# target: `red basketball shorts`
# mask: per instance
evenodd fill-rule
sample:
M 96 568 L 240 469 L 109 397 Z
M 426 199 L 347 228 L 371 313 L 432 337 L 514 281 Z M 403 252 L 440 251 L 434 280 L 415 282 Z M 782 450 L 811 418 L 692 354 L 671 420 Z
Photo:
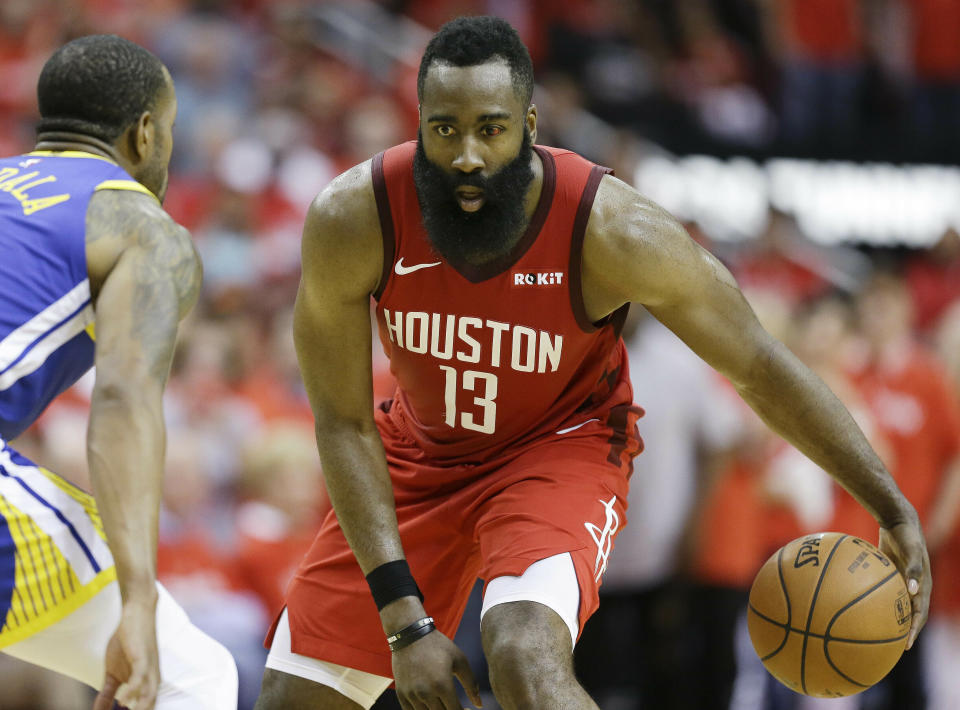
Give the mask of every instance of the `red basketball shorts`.
M 377 419 L 393 483 L 399 529 L 407 560 L 422 592 L 426 611 L 435 618 L 438 629 L 449 637 L 454 635 L 475 580 L 520 575 L 534 562 L 565 552 L 571 553 L 580 589 L 579 628 L 598 606 L 598 591 L 615 536 L 624 525 L 631 458 L 642 448 L 634 425 L 642 410 L 634 407 L 618 407 L 613 410 L 578 414 L 557 431 L 482 464 L 453 466 L 431 461 L 397 428 L 389 416 L 377 411 Z M 286 601 L 294 653 L 391 678 L 391 659 L 376 608 L 363 574 L 334 517 L 329 514 L 288 589 Z

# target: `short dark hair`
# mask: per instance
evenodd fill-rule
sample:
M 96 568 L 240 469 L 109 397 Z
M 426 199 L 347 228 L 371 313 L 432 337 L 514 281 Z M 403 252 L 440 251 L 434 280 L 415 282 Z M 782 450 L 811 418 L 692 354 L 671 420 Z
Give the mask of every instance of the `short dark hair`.
M 166 82 L 162 61 L 139 45 L 115 35 L 91 35 L 76 39 L 59 48 L 43 66 L 37 85 L 38 105 L 41 118 L 37 127 L 37 133 L 61 131 L 86 134 L 111 143 L 144 112 L 153 108 Z
M 417 82 L 418 99 L 422 101 L 426 75 L 433 62 L 447 63 L 460 67 L 478 65 L 494 59 L 502 59 L 509 65 L 515 93 L 525 104 L 529 104 L 532 97 L 534 80 L 532 62 L 528 51 L 514 28 L 502 18 L 488 16 L 461 17 L 444 24 L 427 45 L 420 64 Z

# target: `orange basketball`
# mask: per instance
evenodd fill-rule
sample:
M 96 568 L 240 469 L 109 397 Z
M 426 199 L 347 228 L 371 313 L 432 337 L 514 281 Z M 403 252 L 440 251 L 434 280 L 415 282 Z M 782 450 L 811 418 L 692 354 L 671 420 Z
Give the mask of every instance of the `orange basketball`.
M 756 576 L 749 595 L 748 626 L 753 646 L 767 670 L 782 683 L 799 693 L 819 697 L 835 697 L 856 694 L 881 680 L 894 667 L 904 649 L 911 622 L 911 604 L 904 580 L 891 560 L 869 542 L 846 534 L 829 532 L 808 535 L 786 544 L 767 561 Z

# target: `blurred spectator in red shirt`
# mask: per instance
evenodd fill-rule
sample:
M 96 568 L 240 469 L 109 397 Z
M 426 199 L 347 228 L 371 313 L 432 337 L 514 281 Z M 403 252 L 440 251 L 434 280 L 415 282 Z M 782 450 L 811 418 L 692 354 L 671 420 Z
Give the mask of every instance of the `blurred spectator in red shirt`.
M 285 588 L 314 538 L 324 515 L 332 510 L 323 483 L 312 427 L 294 423 L 274 423 L 259 436 L 250 441 L 243 454 L 238 493 L 246 501 L 238 507 L 235 518 L 236 562 L 239 583 L 256 594 L 271 615 L 279 614 L 283 604 Z
M 793 530 L 793 517 L 766 489 L 765 473 L 772 456 L 785 445 L 736 394 L 732 386 L 725 382 L 730 398 L 730 405 L 740 419 L 740 437 L 734 452 L 713 474 L 702 489 L 694 519 L 695 529 L 691 538 L 691 575 L 693 582 L 693 622 L 699 642 L 694 674 L 704 681 L 696 686 L 696 708 L 725 708 L 730 703 L 740 660 L 735 651 L 736 630 L 745 608 L 753 578 L 771 551 L 785 542 L 781 537 Z M 764 327 L 777 338 L 785 339 L 792 312 L 791 304 L 777 290 L 745 289 L 744 293 Z
M 783 138 L 790 147 L 803 151 L 818 150 L 846 151 L 856 135 L 859 120 L 858 99 L 863 78 L 862 61 L 862 0 L 774 0 L 767 4 L 772 12 L 768 18 L 769 37 L 768 42 L 772 53 L 781 57 L 781 129 Z
M 947 537 L 933 563 L 933 594 L 930 620 L 925 631 L 928 648 L 928 678 L 931 706 L 937 710 L 960 707 L 960 685 L 957 681 L 956 671 L 960 666 L 960 557 L 960 521 L 956 520 L 960 507 L 960 480 L 953 478 L 950 487 L 943 491 L 945 520 L 932 523 L 933 533 Z M 946 365 L 955 393 L 960 397 L 960 299 L 944 315 L 937 333 L 937 350 Z M 951 527 L 951 533 L 937 532 Z
M 877 422 L 868 404 L 855 385 L 849 373 L 851 359 L 856 345 L 852 304 L 839 294 L 831 292 L 803 305 L 792 321 L 788 344 L 796 355 L 809 367 L 820 376 L 845 406 L 882 459 L 889 459 L 889 446 L 880 434 Z M 768 492 L 775 493 L 792 511 L 796 527 L 783 536 L 776 546 L 804 534 L 820 530 L 838 530 L 876 541 L 878 527 L 872 517 L 860 508 L 862 528 L 852 529 L 856 522 L 837 512 L 835 499 L 842 491 L 826 473 L 792 447 L 785 446 L 768 471 Z
M 312 429 L 314 419 L 302 382 L 293 342 L 292 325 L 292 305 L 274 314 L 268 325 L 266 336 L 259 344 L 258 359 L 236 384 L 235 392 L 255 407 L 265 422 L 282 420 L 302 422 L 308 429 Z
M 912 302 L 904 281 L 890 274 L 879 273 L 870 280 L 858 296 L 857 307 L 861 329 L 866 348 L 853 373 L 854 380 L 872 410 L 880 428 L 892 449 L 891 471 L 907 498 L 912 502 L 925 525 L 933 517 L 940 502 L 939 493 L 947 473 L 960 457 L 960 406 L 944 367 L 933 354 L 916 341 L 912 328 Z M 935 537 L 927 541 L 933 553 L 937 541 Z
M 911 294 L 914 306 L 916 327 L 923 332 L 928 332 L 936 327 L 941 316 L 954 303 L 960 301 L 960 235 L 955 229 L 951 228 L 945 232 L 934 246 L 927 250 L 917 252 L 909 258 L 906 268 L 906 278 Z
M 265 611 L 254 595 L 244 590 L 237 580 L 231 548 L 226 537 L 230 529 L 231 508 L 217 493 L 209 468 L 209 443 L 202 433 L 178 430 L 171 433 L 164 476 L 164 492 L 157 557 L 158 579 L 181 605 L 197 626 L 224 644 L 236 659 L 239 676 L 239 708 L 249 708 L 258 691 L 265 655 L 262 646 L 263 631 L 268 621 Z
M 950 523 L 957 511 L 944 508 L 954 504 L 943 493 L 956 485 L 960 476 L 960 405 L 943 366 L 916 341 L 912 328 L 913 309 L 906 283 L 898 276 L 880 271 L 870 278 L 857 297 L 857 308 L 864 347 L 853 373 L 853 380 L 872 410 L 880 432 L 890 445 L 891 453 L 889 468 L 898 485 L 917 510 L 925 529 L 931 557 L 936 560 L 947 539 Z M 885 708 L 925 707 L 926 689 L 923 669 L 926 638 L 922 635 L 883 682 L 887 690 Z M 838 499 L 838 518 L 844 521 L 862 519 L 862 508 L 845 492 Z
M 767 226 L 757 241 L 749 243 L 747 248 L 738 250 L 731 259 L 730 267 L 742 288 L 759 292 L 775 292 L 786 301 L 787 306 L 792 307 L 827 290 L 828 284 L 820 274 L 825 268 L 824 257 L 819 251 L 806 243 L 793 217 L 772 208 L 768 216 Z
M 921 145 L 925 159 L 941 161 L 944 157 L 940 148 L 956 144 L 955 134 L 960 121 L 960 20 L 960 0 L 901 0 L 908 11 L 907 23 L 913 68 L 914 87 L 911 106 L 914 139 Z M 959 154 L 955 149 L 950 157 L 955 159 Z
M 692 109 L 702 129 L 709 135 L 729 145 L 749 149 L 767 147 L 774 136 L 775 126 L 772 113 L 757 86 L 759 67 L 750 63 L 751 57 L 748 49 L 720 27 L 712 13 L 705 8 L 690 3 L 683 11 L 686 51 L 673 62 L 667 74 L 670 79 L 669 88 Z
M 262 420 L 254 404 L 235 392 L 234 388 L 244 365 L 244 348 L 248 346 L 255 330 L 246 326 L 246 321 L 235 321 L 204 319 L 201 313 L 196 313 L 184 322 L 169 384 L 165 397 L 165 409 L 173 443 L 181 430 L 204 440 L 205 472 L 221 489 L 227 489 L 236 475 L 238 455 L 243 443 L 258 431 Z

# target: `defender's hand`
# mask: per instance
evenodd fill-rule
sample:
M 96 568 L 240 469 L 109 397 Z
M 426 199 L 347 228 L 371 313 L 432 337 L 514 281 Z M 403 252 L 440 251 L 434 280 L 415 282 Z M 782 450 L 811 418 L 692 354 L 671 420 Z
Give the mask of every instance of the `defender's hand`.
M 153 710 L 160 682 L 159 660 L 156 638 L 156 608 L 150 604 L 125 604 L 119 625 L 108 643 L 105 660 L 105 678 L 101 689 L 94 702 L 93 710 L 111 710 L 115 698 L 120 705 L 131 710 Z
M 392 654 L 392 663 L 397 695 L 403 710 L 462 710 L 452 678 L 456 676 L 474 705 L 481 707 L 482 703 L 479 693 L 479 689 L 465 655 L 453 642 L 439 631 L 434 631 Z
M 912 606 L 912 622 L 906 645 L 907 650 L 911 648 L 917 636 L 927 620 L 932 584 L 929 558 L 924 537 L 918 521 L 899 523 L 891 528 L 880 528 L 879 548 L 893 561 L 906 580 Z

